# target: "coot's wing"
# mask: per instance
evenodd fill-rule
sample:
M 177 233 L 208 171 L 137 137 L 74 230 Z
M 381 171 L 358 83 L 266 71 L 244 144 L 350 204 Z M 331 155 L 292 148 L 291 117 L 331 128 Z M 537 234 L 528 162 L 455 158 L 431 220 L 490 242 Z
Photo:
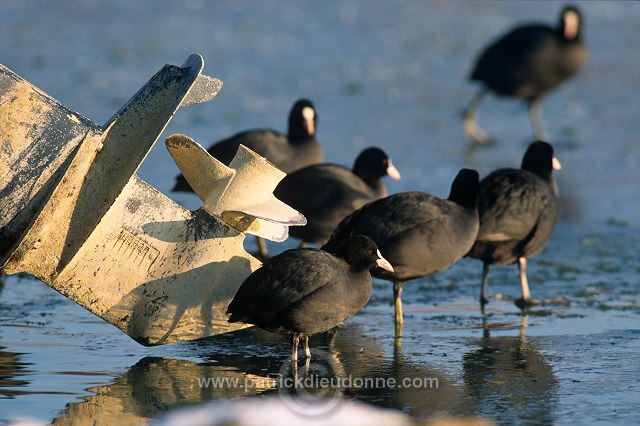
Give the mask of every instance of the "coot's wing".
M 554 230 L 558 220 L 558 208 L 555 194 L 550 189 L 545 196 L 541 197 L 542 200 L 540 204 L 544 204 L 544 207 L 542 207 L 536 224 L 535 229 L 530 238 L 523 247 L 523 254 L 525 257 L 529 257 L 541 251 L 550 238 Z
M 537 176 L 529 172 L 515 169 L 501 169 L 490 174 L 482 181 L 478 207 L 481 224 L 477 239 L 481 241 L 522 241 L 531 237 L 532 231 L 542 222 L 547 222 L 550 209 L 554 211 L 553 215 L 557 215 L 555 204 L 555 197 L 548 185 Z
M 435 220 L 442 215 L 441 205 L 444 201 L 432 195 L 421 192 L 406 192 L 394 194 L 369 203 L 346 217 L 336 228 L 329 241 L 323 248 L 333 253 L 353 235 L 361 234 L 369 236 L 381 249 L 392 239 L 397 235 L 430 221 Z
M 340 260 L 325 252 L 314 249 L 304 249 L 302 250 L 288 250 L 267 260 L 262 267 L 255 271 L 243 282 L 227 310 L 231 315 L 230 322 L 241 321 L 245 322 L 254 317 L 262 317 L 275 315 L 301 299 L 335 280 Z
M 274 192 L 275 196 L 290 205 L 310 218 L 323 218 L 327 216 L 332 216 L 333 211 L 346 209 L 347 213 L 352 211 L 374 198 L 374 194 L 364 181 L 350 170 L 342 166 L 330 164 L 323 164 L 309 166 L 287 175 L 279 184 Z
M 455 203 L 426 194 L 417 194 L 410 198 L 411 203 L 399 203 L 397 207 L 402 214 L 392 217 L 385 236 L 379 245 L 381 252 L 394 267 L 394 273 L 378 270 L 372 271 L 376 276 L 389 279 L 408 280 L 435 273 L 445 269 L 466 254 L 474 243 L 478 228 L 477 219 L 464 208 Z M 393 234 L 388 232 L 393 229 Z

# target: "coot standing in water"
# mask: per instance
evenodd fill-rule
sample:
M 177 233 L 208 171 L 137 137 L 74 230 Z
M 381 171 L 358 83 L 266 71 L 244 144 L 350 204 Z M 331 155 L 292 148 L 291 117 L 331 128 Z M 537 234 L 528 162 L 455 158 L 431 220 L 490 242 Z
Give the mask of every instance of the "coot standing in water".
M 353 236 L 334 255 L 322 250 L 309 248 L 288 250 L 269 259 L 243 282 L 227 309 L 230 323 L 239 322 L 252 324 L 271 332 L 291 335 L 292 362 L 297 361 L 299 341 L 303 342 L 306 358 L 311 357 L 307 336 L 329 330 L 354 315 L 367 304 L 372 292 L 372 278 L 369 269 L 376 266 L 388 271 L 393 271 L 393 267 L 382 256 L 376 245 L 370 238 L 363 236 Z
M 478 207 L 480 227 L 476 241 L 468 255 L 483 261 L 482 283 L 480 301 L 482 309 L 488 301 L 486 293 L 487 279 L 490 265 L 518 264 L 522 290 L 522 298 L 515 303 L 522 308 L 536 303 L 530 295 L 526 272 L 526 261 L 541 251 L 549 240 L 555 228 L 558 218 L 557 190 L 552 174 L 553 169 L 560 169 L 560 162 L 555 158 L 552 146 L 545 142 L 538 141 L 529 145 L 522 162 L 521 169 L 505 168 L 496 170 L 481 180 Z
M 393 282 L 394 290 L 396 333 L 400 336 L 403 319 L 401 296 L 403 284 L 407 281 L 436 273 L 447 268 L 465 255 L 474 243 L 478 230 L 477 198 L 479 187 L 478 171 L 463 168 L 453 181 L 448 199 L 444 199 L 422 192 L 408 192 L 395 194 L 369 203 L 346 217 L 337 227 L 323 249 L 333 252 L 338 250 L 354 235 L 360 234 L 370 236 L 394 267 L 393 271 L 373 270 L 372 275 Z
M 306 99 L 299 99 L 293 105 L 289 115 L 289 125 L 287 135 L 275 130 L 265 129 L 256 129 L 244 131 L 214 144 L 207 150 L 211 155 L 226 165 L 231 162 L 241 144 L 262 156 L 286 173 L 290 173 L 303 167 L 322 162 L 324 157 L 322 149 L 316 138 L 316 130 L 318 117 L 313 103 Z M 176 178 L 176 182 L 173 191 L 194 192 L 184 177 L 181 173 Z M 264 258 L 268 256 L 266 245 L 262 238 L 257 237 L 260 256 Z
M 386 176 L 400 180 L 400 174 L 384 151 L 375 147 L 364 149 L 358 156 L 351 170 L 339 165 L 331 164 L 319 164 L 309 166 L 289 174 L 279 183 L 274 192 L 275 196 L 303 214 L 307 220 L 307 225 L 290 228 L 290 235 L 303 241 L 301 247 L 308 243 L 325 243 L 337 225 L 345 216 L 369 202 L 388 195 L 381 177 Z
M 475 115 L 483 98 L 491 91 L 499 95 L 521 98 L 529 104 L 531 119 L 534 128 L 535 136 L 538 140 L 547 140 L 540 112 L 540 102 L 544 95 L 580 71 L 586 59 L 586 50 L 582 40 L 582 15 L 576 7 L 568 6 L 561 11 L 559 25 L 555 28 L 540 24 L 533 24 L 517 27 L 486 48 L 479 57 L 469 79 L 482 83 L 483 87 L 472 100 L 464 115 L 463 128 L 465 135 L 470 139 L 482 143 L 490 141 L 489 135 L 476 124 Z

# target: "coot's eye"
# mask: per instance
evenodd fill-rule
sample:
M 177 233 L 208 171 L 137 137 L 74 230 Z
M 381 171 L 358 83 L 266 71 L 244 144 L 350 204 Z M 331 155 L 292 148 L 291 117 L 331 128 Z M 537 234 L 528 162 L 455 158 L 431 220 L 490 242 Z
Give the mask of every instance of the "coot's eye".
M 368 256 L 369 255 L 373 254 L 373 251 L 372 250 L 368 250 L 367 254 L 368 252 Z

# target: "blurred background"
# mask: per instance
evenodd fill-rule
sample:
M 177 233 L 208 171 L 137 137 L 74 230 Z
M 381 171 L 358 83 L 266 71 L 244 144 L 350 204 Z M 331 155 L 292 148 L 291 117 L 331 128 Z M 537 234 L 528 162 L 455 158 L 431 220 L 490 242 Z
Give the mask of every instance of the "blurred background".
M 489 97 L 482 106 L 477 120 L 500 144 L 464 157 L 466 146 L 460 128 L 460 115 L 478 87 L 466 80 L 478 51 L 515 24 L 534 21 L 556 25 L 563 2 L 338 1 L 320 2 L 303 1 L 239 2 L 189 0 L 184 2 L 52 1 L 19 2 L 10 0 L 3 2 L 0 33 L 2 63 L 65 104 L 101 125 L 165 63 L 180 65 L 190 53 L 199 53 L 206 59 L 204 72 L 225 82 L 217 100 L 179 112 L 165 134 L 183 132 L 206 146 L 239 130 L 264 126 L 286 132 L 287 116 L 294 99 L 306 96 L 315 102 L 320 118 L 318 137 L 325 150 L 327 161 L 350 165 L 362 148 L 373 145 L 384 147 L 403 171 L 403 181 L 388 183 L 391 192 L 417 189 L 444 194 L 460 166 L 476 167 L 483 175 L 499 166 L 519 164 L 524 148 L 533 135 L 526 107 L 516 100 Z M 566 213 L 588 221 L 614 218 L 638 224 L 638 197 L 626 196 L 637 193 L 640 172 L 636 137 L 640 126 L 635 119 L 638 81 L 634 44 L 639 34 L 639 4 L 614 2 L 587 2 L 581 4 L 584 14 L 584 38 L 590 54 L 583 72 L 544 99 L 543 114 L 550 138 L 566 168 L 558 177 L 564 194 L 574 203 Z M 162 137 L 139 174 L 165 193 L 170 189 L 176 168 L 164 149 Z

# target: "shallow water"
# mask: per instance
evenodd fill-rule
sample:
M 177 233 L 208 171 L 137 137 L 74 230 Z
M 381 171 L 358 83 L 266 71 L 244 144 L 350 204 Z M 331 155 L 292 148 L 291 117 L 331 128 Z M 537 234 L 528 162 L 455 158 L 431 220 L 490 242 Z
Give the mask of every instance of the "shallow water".
M 238 130 L 254 127 L 285 128 L 289 106 L 298 97 L 310 97 L 320 113 L 318 134 L 328 161 L 349 165 L 362 148 L 375 144 L 387 150 L 404 177 L 400 182 L 388 182 L 389 191 L 423 190 L 444 196 L 459 167 L 475 167 L 482 175 L 499 166 L 517 166 L 532 133 L 525 107 L 515 101 L 487 98 L 477 118 L 499 143 L 470 151 L 461 137 L 459 115 L 477 88 L 464 80 L 477 49 L 515 22 L 534 19 L 555 22 L 560 2 L 484 2 L 246 1 L 126 2 L 122 1 L 64 2 L 8 0 L 0 5 L 0 62 L 73 109 L 102 124 L 165 63 L 181 64 L 191 52 L 203 54 L 206 74 L 222 79 L 225 87 L 214 101 L 179 111 L 139 171 L 142 178 L 190 209 L 199 207 L 195 196 L 169 194 L 177 169 L 161 143 L 170 133 L 183 132 L 206 145 Z M 342 388 L 345 397 L 400 410 L 416 420 L 439 414 L 476 415 L 506 424 L 632 423 L 640 396 L 637 373 L 640 368 L 640 199 L 638 189 L 640 178 L 638 67 L 635 45 L 640 35 L 640 3 L 582 2 L 589 59 L 583 74 L 546 98 L 543 107 L 545 123 L 564 169 L 557 174 L 564 216 L 546 250 L 529 262 L 529 278 L 534 298 L 568 297 L 571 306 L 536 307 L 524 318 L 511 301 L 520 296 L 516 267 L 495 267 L 490 274 L 489 292 L 503 296 L 489 304 L 484 318 L 477 307 L 481 264 L 466 258 L 442 273 L 405 286 L 405 323 L 401 342 L 394 340 L 390 284 L 375 280 L 373 297 L 365 309 L 339 329 L 332 342 L 321 335 L 311 340 L 316 356 L 328 354 L 334 375 L 355 378 L 437 378 L 438 388 L 414 387 Z M 0 422 L 27 416 L 60 424 L 109 423 L 135 424 L 158 418 L 181 407 L 231 397 L 279 395 L 272 381 L 287 364 L 288 342 L 283 338 L 251 329 L 198 341 L 146 348 L 30 277 L 9 276 L 0 297 Z M 200 377 L 251 379 L 256 388 L 217 388 L 197 386 Z M 273 253 L 296 245 L 295 241 L 269 245 Z

